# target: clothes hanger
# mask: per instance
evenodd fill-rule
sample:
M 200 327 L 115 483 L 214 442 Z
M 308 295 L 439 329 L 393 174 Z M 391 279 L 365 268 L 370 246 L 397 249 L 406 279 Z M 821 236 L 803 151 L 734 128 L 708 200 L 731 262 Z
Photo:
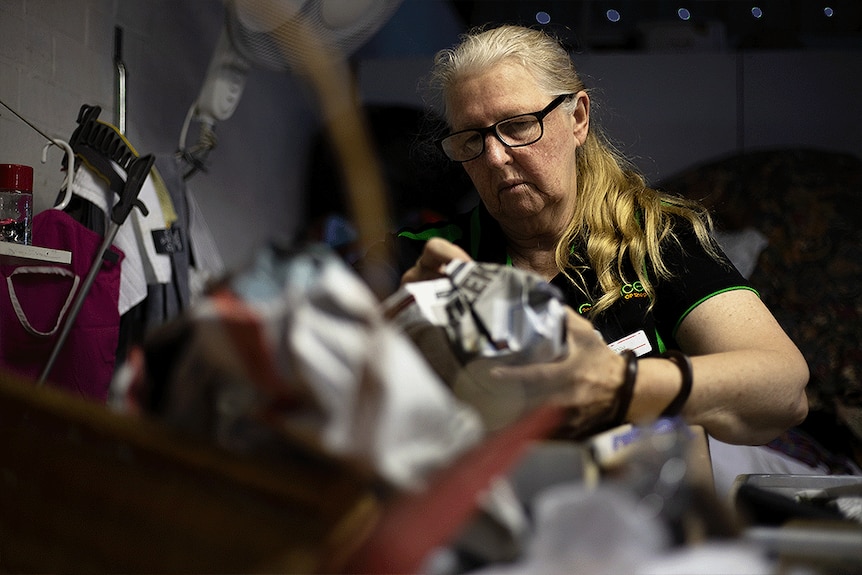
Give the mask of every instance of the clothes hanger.
M 97 121 L 102 108 L 96 106 L 82 105 L 77 119 L 78 125 L 68 142 L 75 154 L 109 183 L 110 189 L 117 193 L 119 199 L 112 209 L 108 227 L 86 278 L 83 282 L 43 371 L 38 380 L 39 385 L 44 384 L 68 336 L 86 297 L 102 265 L 103 259 L 110 248 L 120 227 L 125 221 L 133 208 L 137 207 L 144 215 L 149 214 L 146 206 L 138 199 L 138 195 L 150 172 L 155 161 L 154 154 L 139 157 L 122 135 L 113 126 Z M 75 169 L 73 164 L 68 169 Z
M 111 219 L 115 221 L 119 219 L 124 220 L 136 202 L 139 207 L 145 210 L 143 204 L 135 199 L 149 171 L 140 170 L 141 166 L 149 162 L 151 167 L 155 157 L 151 154 L 140 157 L 121 133 L 114 127 L 98 120 L 101 107 L 85 105 L 81 107 L 77 120 L 79 125 L 74 131 L 69 142 L 76 155 L 80 158 L 101 177 L 107 181 L 110 188 L 120 196 L 120 201 L 114 208 Z M 144 177 L 139 181 L 129 181 L 128 176 L 133 172 Z
M 0 99 L 0 104 L 37 133 L 46 139 L 48 143 L 43 148 L 41 160 L 43 164 L 47 162 L 47 150 L 51 145 L 55 145 L 64 149 L 66 153 L 64 160 L 64 164 L 68 165 L 69 159 L 74 157 L 74 153 L 69 143 L 59 139 L 53 138 L 23 116 Z M 65 192 L 63 200 L 61 202 L 62 206 L 54 206 L 62 208 L 69 202 L 74 176 L 74 169 L 67 169 L 67 174 L 63 184 L 63 189 Z
M 47 153 L 49 148 L 53 145 L 64 149 L 65 153 L 63 163 L 66 167 L 66 175 L 60 191 L 63 195 L 59 202 L 54 205 L 53 208 L 61 210 L 65 209 L 71 198 L 73 190 L 74 176 L 75 169 L 74 164 L 75 153 L 70 144 L 64 140 L 55 138 L 43 147 L 41 161 L 43 164 L 47 162 Z

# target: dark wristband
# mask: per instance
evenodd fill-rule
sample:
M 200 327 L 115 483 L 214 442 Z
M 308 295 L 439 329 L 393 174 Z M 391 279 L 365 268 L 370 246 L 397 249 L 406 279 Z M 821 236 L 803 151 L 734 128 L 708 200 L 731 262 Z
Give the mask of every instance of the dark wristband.
M 681 387 L 677 395 L 661 414 L 664 417 L 671 417 L 679 414 L 690 395 L 693 384 L 693 370 L 690 358 L 685 354 L 676 350 L 667 350 L 661 357 L 671 360 L 677 366 L 681 373 L 682 377 L 682 382 Z
M 616 407 L 613 420 L 613 425 L 617 426 L 621 425 L 625 422 L 625 418 L 631 404 L 638 370 L 637 355 L 631 350 L 626 350 L 621 353 L 626 360 L 626 368 L 623 383 L 617 391 L 616 398 Z

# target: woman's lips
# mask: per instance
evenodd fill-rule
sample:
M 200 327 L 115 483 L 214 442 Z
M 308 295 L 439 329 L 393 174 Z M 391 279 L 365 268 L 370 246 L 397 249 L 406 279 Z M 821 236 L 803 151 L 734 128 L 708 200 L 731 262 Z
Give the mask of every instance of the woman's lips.
M 498 192 L 501 193 L 511 192 L 518 191 L 519 187 L 526 186 L 526 182 L 518 180 L 519 181 L 511 181 L 503 182 L 498 188 Z

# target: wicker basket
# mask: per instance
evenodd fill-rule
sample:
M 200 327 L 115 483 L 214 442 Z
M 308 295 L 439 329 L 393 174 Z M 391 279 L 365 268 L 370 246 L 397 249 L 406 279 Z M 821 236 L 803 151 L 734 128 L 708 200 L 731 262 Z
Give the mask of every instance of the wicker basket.
M 0 490 L 0 572 L 209 572 L 286 572 L 306 573 L 338 571 L 346 557 L 359 547 L 379 517 L 380 504 L 373 491 L 371 477 L 347 464 L 300 446 L 288 461 L 266 462 L 243 457 L 182 437 L 157 422 L 117 414 L 103 407 L 50 388 L 42 388 L 0 372 Z

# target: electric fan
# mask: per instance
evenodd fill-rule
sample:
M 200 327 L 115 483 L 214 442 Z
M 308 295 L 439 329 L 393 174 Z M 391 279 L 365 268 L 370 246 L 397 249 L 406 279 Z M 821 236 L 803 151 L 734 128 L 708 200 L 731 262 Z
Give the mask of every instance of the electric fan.
M 366 125 L 353 96 L 353 83 L 346 57 L 369 39 L 391 16 L 402 0 L 226 0 L 226 22 L 210 64 L 200 95 L 187 114 L 180 141 L 180 152 L 193 169 L 186 176 L 203 167 L 203 161 L 216 143 L 214 129 L 216 121 L 229 118 L 239 101 L 247 74 L 254 65 L 277 70 L 291 70 L 307 79 L 317 96 L 326 129 L 341 165 L 360 246 L 368 247 L 384 235 L 388 219 L 382 174 Z M 201 133 L 197 147 L 188 150 L 184 146 L 189 123 L 194 118 L 200 122 Z
M 257 66 L 276 71 L 293 71 L 305 74 L 315 74 L 315 67 L 345 59 L 369 39 L 390 17 L 403 0 L 225 0 L 226 18 L 198 97 L 189 110 L 181 132 L 179 149 L 192 168 L 187 177 L 202 167 L 208 154 L 216 145 L 215 124 L 231 117 L 240 100 L 247 76 L 252 67 Z M 185 140 L 192 120 L 200 123 L 199 142 L 187 150 Z

